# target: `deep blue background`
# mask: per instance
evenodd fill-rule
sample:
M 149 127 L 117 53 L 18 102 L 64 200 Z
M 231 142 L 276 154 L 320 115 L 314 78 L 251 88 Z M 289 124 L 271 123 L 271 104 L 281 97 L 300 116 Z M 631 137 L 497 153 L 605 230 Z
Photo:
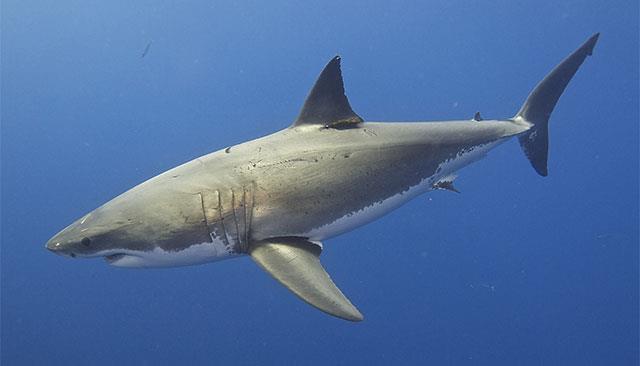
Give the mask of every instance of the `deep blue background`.
M 2 0 L 2 364 L 284 364 L 523 364 L 630 365 L 638 363 L 638 1 L 485 1 L 271 2 L 49 1 Z M 326 242 L 323 262 L 338 284 L 367 317 L 359 325 L 333 319 L 301 302 L 245 258 L 201 266 L 158 270 L 126 270 L 109 267 L 100 260 L 70 260 L 53 255 L 42 248 L 47 239 L 75 219 L 136 184 L 178 164 L 217 149 L 284 128 L 293 120 L 320 69 L 336 53 L 342 54 L 346 88 L 354 109 L 368 121 L 470 119 L 478 109 L 487 118 L 513 116 L 533 86 L 558 62 L 596 31 L 602 32 L 599 44 L 567 89 L 551 119 L 550 177 L 537 177 L 514 140 L 491 153 L 488 158 L 463 171 L 456 184 L 463 193 L 436 192 L 421 197 L 376 222 Z M 149 41 L 153 41 L 147 56 L 139 56 Z

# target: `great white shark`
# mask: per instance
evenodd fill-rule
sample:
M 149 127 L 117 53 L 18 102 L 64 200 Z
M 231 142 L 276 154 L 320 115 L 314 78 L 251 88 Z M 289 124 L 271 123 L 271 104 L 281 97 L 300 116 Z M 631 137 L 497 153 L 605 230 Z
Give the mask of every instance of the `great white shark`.
M 595 46 L 599 35 L 595 34 L 551 71 L 533 90 L 513 118 L 483 121 L 479 114 L 469 120 L 401 123 L 366 122 L 352 110 L 344 91 L 339 57 L 332 58 L 321 73 L 292 125 L 276 133 L 202 156 L 145 181 L 82 217 L 50 239 L 45 247 L 56 254 L 82 258 L 103 257 L 113 267 L 165 267 L 191 265 L 248 255 L 261 267 L 303 300 L 329 314 L 351 321 L 361 321 L 363 316 L 335 285 L 320 263 L 323 241 L 372 221 L 419 195 L 435 189 L 455 190 L 452 184 L 458 170 L 482 158 L 492 149 L 515 136 L 536 172 L 543 176 L 547 176 L 548 138 L 548 121 L 554 107 L 572 77 Z

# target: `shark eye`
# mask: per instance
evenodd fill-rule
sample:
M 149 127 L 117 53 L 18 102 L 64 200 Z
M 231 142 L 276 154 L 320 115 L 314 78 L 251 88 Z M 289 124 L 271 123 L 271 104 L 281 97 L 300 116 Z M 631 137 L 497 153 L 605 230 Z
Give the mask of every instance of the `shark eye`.
M 88 237 L 84 237 L 81 241 L 81 244 L 85 246 L 89 246 L 91 242 L 91 241 Z

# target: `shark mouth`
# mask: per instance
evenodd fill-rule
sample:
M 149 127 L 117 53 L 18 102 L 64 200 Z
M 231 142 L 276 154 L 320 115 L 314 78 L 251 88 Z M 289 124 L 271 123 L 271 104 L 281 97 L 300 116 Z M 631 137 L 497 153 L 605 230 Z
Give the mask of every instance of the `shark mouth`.
M 126 256 L 128 254 L 122 253 L 115 253 L 117 254 L 113 254 L 105 256 L 104 257 L 105 261 L 109 264 L 112 264 L 118 261 Z

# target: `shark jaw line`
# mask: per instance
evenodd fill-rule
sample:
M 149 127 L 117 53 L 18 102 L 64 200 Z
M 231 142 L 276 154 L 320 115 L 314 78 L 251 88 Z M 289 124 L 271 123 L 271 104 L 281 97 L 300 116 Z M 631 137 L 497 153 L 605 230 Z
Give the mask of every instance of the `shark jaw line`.
M 118 261 L 122 259 L 129 254 L 121 253 L 114 253 L 116 254 L 107 255 L 103 257 L 106 262 L 111 265 L 115 265 Z
M 151 268 L 183 266 L 208 263 L 240 255 L 240 253 L 236 253 L 229 250 L 221 240 L 215 240 L 211 242 L 196 243 L 178 251 L 165 250 L 159 247 L 146 251 L 138 251 L 123 249 L 117 249 L 96 253 L 95 257 L 104 257 L 105 261 L 110 265 L 118 267 L 145 268 Z
M 145 252 L 139 251 L 133 251 L 125 249 L 120 248 L 116 249 L 105 250 L 90 254 L 83 254 L 71 252 L 68 255 L 69 257 L 74 258 L 90 259 L 97 258 L 103 258 L 108 264 L 113 264 L 119 260 L 126 256 L 138 256 Z

